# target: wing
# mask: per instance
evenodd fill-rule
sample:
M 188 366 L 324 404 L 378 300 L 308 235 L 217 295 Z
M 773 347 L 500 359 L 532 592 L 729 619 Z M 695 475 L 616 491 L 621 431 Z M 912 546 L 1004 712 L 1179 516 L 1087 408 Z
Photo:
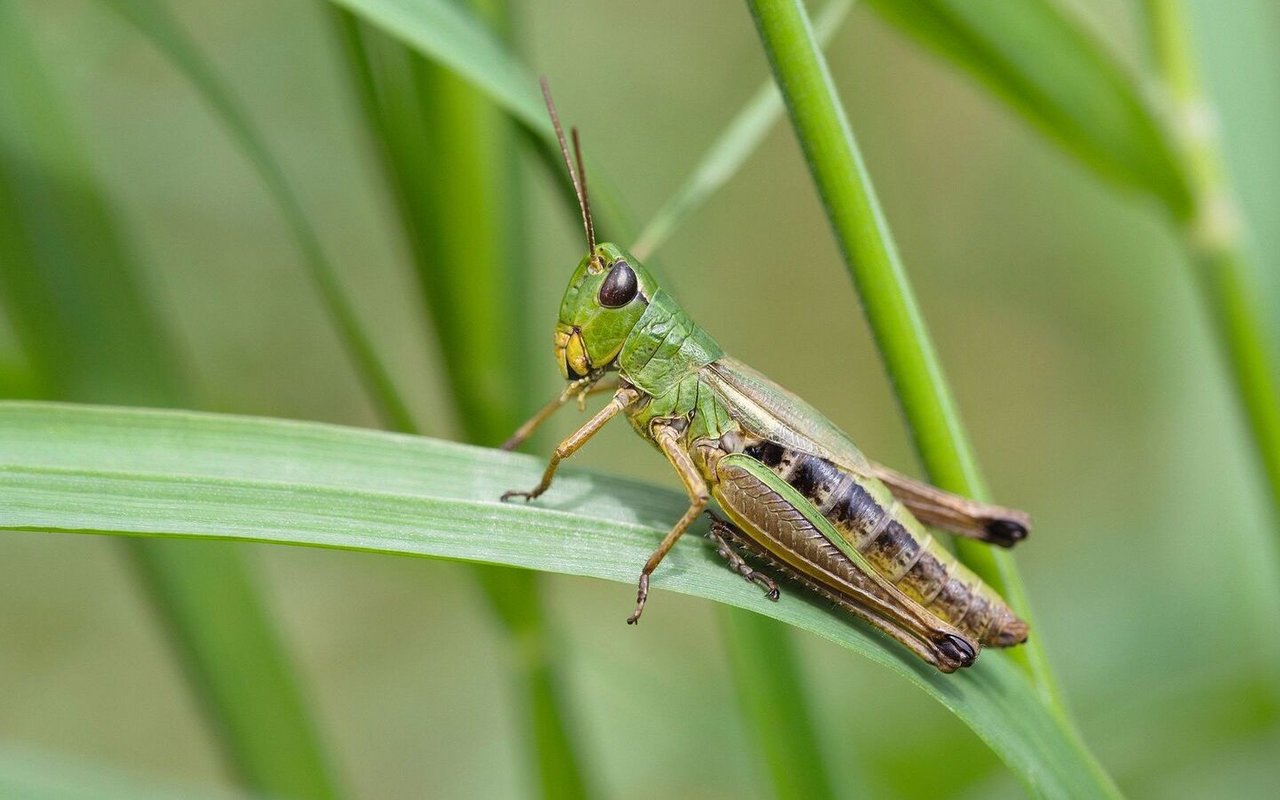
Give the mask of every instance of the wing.
M 869 477 L 873 475 L 870 463 L 844 432 L 804 400 L 738 360 L 725 355 L 705 368 L 702 375 L 737 421 L 749 432 L 787 447 L 820 456 L 850 472 Z

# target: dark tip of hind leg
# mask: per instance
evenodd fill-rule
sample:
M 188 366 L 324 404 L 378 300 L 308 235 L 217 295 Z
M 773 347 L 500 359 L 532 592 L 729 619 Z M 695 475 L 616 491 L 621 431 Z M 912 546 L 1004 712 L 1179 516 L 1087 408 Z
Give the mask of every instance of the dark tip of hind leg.
M 996 519 L 989 522 L 985 528 L 988 539 L 991 543 L 1004 547 L 1010 547 L 1027 538 L 1028 532 L 1026 526 L 1014 520 L 1008 519 Z
M 974 646 L 962 637 L 951 634 L 944 634 L 935 640 L 936 645 L 943 656 L 956 667 L 967 667 L 973 664 L 978 654 Z

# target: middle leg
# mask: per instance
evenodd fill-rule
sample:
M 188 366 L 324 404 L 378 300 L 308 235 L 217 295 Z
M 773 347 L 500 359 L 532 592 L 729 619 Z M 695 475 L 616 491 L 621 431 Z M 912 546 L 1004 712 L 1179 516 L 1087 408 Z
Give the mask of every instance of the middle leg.
M 753 568 L 749 562 L 736 550 L 733 543 L 744 541 L 746 536 L 740 529 L 711 511 L 706 511 L 707 516 L 711 519 L 711 527 L 706 536 L 716 545 L 718 554 L 728 563 L 729 567 L 748 581 L 757 585 L 765 590 L 765 595 L 769 600 L 776 601 L 781 597 L 778 585 L 770 576 Z

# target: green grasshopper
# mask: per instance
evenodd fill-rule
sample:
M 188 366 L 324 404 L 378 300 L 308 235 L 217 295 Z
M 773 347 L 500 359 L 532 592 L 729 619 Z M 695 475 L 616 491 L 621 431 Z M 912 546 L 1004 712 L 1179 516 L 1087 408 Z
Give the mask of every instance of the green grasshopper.
M 581 211 L 589 251 L 574 271 L 563 299 L 555 332 L 555 357 L 567 388 L 515 433 L 503 448 L 513 449 L 556 410 L 575 397 L 581 407 L 589 393 L 613 391 L 611 402 L 557 446 L 539 484 L 530 491 L 507 491 L 502 498 L 537 498 L 548 489 L 559 465 L 619 414 L 624 414 L 638 434 L 659 449 L 680 476 L 691 503 L 642 568 L 631 624 L 638 622 L 648 597 L 650 575 L 713 498 L 729 519 L 711 513 L 710 539 L 733 570 L 778 600 L 778 584 L 739 553 L 771 567 L 877 627 L 944 673 L 973 664 L 982 646 L 1009 647 L 1026 641 L 1028 629 L 1005 602 L 928 533 L 925 524 L 1008 547 L 1027 536 L 1030 520 L 1024 513 L 956 496 L 869 461 L 839 429 L 803 400 L 724 352 L 635 259 L 614 244 L 596 242 L 577 130 L 572 130 L 576 170 L 545 80 L 544 96 Z

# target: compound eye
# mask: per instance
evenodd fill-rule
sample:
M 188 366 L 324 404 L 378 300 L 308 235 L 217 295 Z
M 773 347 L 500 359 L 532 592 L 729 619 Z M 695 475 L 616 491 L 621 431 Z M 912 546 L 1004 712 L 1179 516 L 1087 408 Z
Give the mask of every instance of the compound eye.
M 638 292 L 638 280 L 633 270 L 626 261 L 620 259 L 613 264 L 598 293 L 598 299 L 601 305 L 607 308 L 619 308 L 626 305 L 634 299 Z

